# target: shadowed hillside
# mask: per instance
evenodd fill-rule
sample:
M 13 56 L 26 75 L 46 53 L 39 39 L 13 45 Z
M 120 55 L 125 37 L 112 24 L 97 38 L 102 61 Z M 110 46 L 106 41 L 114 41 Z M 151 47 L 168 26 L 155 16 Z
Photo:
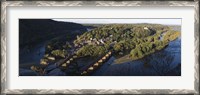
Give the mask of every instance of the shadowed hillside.
M 48 19 L 20 19 L 19 22 L 19 41 L 20 47 L 22 47 L 26 45 L 34 44 L 41 41 L 54 37 L 64 34 L 75 35 L 80 34 L 85 31 L 87 31 L 85 27 L 80 24 L 73 23 L 69 22 L 60 22 Z

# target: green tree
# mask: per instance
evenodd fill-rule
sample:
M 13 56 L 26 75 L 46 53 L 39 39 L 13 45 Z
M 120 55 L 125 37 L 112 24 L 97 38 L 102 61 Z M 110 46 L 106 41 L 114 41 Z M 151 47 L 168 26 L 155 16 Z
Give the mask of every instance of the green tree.
M 54 56 L 57 57 L 62 57 L 63 58 L 68 54 L 66 50 L 54 50 L 50 53 Z

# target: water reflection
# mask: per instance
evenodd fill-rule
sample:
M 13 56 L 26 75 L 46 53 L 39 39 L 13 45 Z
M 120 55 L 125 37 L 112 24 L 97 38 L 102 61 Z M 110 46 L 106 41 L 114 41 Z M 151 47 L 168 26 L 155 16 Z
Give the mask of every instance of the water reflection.
M 154 71 L 155 71 L 157 75 L 162 76 L 170 75 L 170 72 L 174 69 L 173 66 L 175 63 L 173 63 L 175 59 L 174 59 L 175 57 L 176 56 L 171 54 L 170 56 L 169 52 L 165 51 L 164 52 L 160 52 L 156 54 L 148 56 L 149 57 L 144 58 L 143 62 L 145 66 L 146 65 L 150 66 Z M 179 62 L 178 64 L 180 64 Z

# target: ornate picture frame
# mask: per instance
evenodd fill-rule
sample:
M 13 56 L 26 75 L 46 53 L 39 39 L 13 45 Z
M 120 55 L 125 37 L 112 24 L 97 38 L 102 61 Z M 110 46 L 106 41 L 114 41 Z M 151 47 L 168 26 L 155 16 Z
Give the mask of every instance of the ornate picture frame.
M 1 93 L 2 95 L 11 94 L 56 94 L 60 93 L 65 94 L 199 94 L 199 1 L 118 1 L 120 2 L 112 1 L 63 1 L 59 2 L 55 1 L 2 1 L 1 4 Z M 168 6 L 179 6 L 185 7 L 190 6 L 194 7 L 194 13 L 195 11 L 194 18 L 194 25 L 195 29 L 194 33 L 195 33 L 194 37 L 195 49 L 194 48 L 195 56 L 194 54 L 195 59 L 194 76 L 194 90 L 188 89 L 150 89 L 152 88 L 146 89 L 83 89 L 53 89 L 28 89 L 30 90 L 24 89 L 7 89 L 7 81 L 10 79 L 7 79 L 7 73 L 8 69 L 7 68 L 8 64 L 7 62 L 8 58 L 7 51 L 7 38 L 6 34 L 7 28 L 6 30 L 8 12 L 7 14 L 7 7 L 18 7 L 20 6 L 46 6 L 51 7 L 60 6 L 58 7 L 67 6 L 72 6 L 70 7 L 77 6 L 82 7 L 86 6 L 90 6 L 94 7 L 99 6 L 109 7 L 113 6 L 122 7 L 135 7 L 146 6 L 144 7 L 151 6 L 155 6 L 159 7 Z

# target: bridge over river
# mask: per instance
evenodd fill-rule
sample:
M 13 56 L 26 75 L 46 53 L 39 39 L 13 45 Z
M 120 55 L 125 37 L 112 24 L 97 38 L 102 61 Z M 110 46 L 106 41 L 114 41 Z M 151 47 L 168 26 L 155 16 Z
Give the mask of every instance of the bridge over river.
M 91 74 L 103 65 L 111 56 L 113 52 L 111 49 L 110 51 L 109 51 L 104 55 L 97 60 L 93 62 L 85 67 L 81 69 L 79 73 L 81 73 L 78 75 L 89 75 Z M 56 65 L 60 68 L 64 70 L 70 69 L 70 65 L 73 65 L 77 63 L 75 61 L 79 59 L 79 57 L 75 54 L 74 54 L 69 57 L 60 61 L 59 61 L 56 63 L 54 64 Z

